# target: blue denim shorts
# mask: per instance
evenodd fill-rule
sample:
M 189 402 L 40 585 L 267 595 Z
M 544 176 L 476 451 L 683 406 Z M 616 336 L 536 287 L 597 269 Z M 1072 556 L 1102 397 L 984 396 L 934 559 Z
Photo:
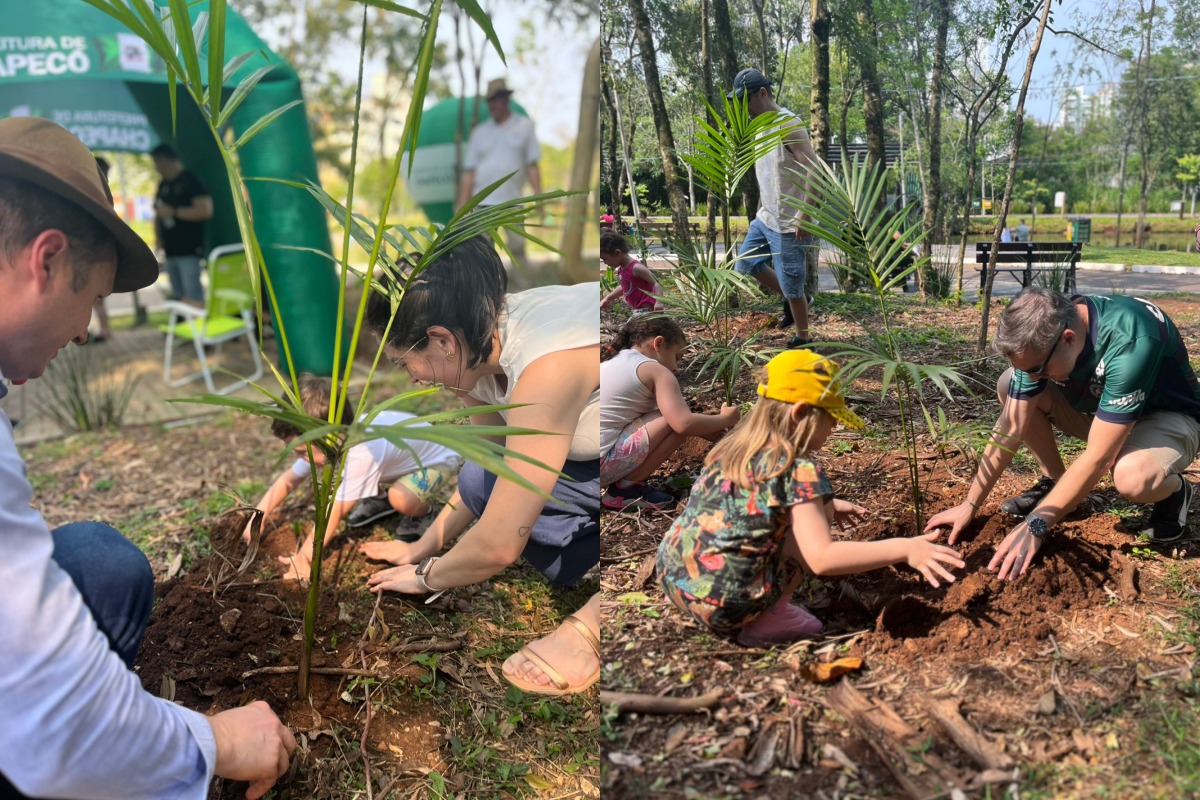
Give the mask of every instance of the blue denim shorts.
M 812 236 L 802 234 L 798 240 L 793 233 L 782 233 L 772 230 L 759 219 L 755 219 L 750 224 L 748 232 L 739 250 L 739 258 L 735 263 L 735 269 L 742 274 L 755 275 L 772 263 L 784 297 L 794 299 L 805 297 L 808 251 L 815 243 Z

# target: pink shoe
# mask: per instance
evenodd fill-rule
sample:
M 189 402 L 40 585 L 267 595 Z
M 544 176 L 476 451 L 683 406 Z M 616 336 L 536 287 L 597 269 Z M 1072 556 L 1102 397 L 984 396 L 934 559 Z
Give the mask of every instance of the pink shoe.
M 763 647 L 775 644 L 792 642 L 798 639 L 819 634 L 823 629 L 823 623 L 804 608 L 790 603 L 787 597 L 781 599 L 766 612 L 741 630 L 737 638 L 739 644 L 749 647 Z

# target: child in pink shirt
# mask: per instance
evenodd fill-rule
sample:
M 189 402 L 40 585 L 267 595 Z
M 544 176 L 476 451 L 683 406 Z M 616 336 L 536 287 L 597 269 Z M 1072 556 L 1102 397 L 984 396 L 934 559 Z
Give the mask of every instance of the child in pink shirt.
M 622 295 L 635 313 L 657 310 L 661 305 L 658 299 L 663 293 L 663 289 L 648 268 L 630 255 L 628 243 L 622 235 L 614 232 L 601 233 L 600 256 L 603 263 L 615 270 L 618 278 L 618 287 L 602 299 L 600 308 L 606 308 Z

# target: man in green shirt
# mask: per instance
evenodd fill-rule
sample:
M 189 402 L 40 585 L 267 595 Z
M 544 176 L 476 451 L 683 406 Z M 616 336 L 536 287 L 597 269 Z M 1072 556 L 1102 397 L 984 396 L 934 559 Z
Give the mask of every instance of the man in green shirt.
M 951 545 L 970 522 L 1021 444 L 1028 446 L 1041 466 L 1043 477 L 1022 495 L 1002 502 L 1000 509 L 1023 520 L 1003 541 L 989 565 L 1001 579 L 1023 576 L 1049 530 L 1089 494 L 1103 475 L 1111 470 L 1114 488 L 1130 502 L 1154 505 L 1142 533 L 1155 543 L 1170 543 L 1183 537 L 1194 488 L 1181 474 L 1200 451 L 1200 387 L 1175 324 L 1160 308 L 1142 298 L 1063 295 L 1048 289 L 1033 286 L 1022 291 L 1001 315 L 992 346 L 1013 365 L 999 379 L 998 390 L 1002 411 L 964 502 L 930 518 L 926 530 L 949 526 Z M 1086 449 L 1067 469 L 1062 461 L 1052 428 L 1086 441 Z

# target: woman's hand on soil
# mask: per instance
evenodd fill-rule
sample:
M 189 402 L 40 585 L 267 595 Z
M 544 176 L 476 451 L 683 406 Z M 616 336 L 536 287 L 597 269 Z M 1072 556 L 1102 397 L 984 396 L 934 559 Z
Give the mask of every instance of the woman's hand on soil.
M 954 582 L 955 578 L 942 566 L 943 562 L 958 568 L 964 568 L 965 564 L 958 552 L 949 547 L 935 543 L 941 532 L 935 531 L 909 539 L 907 561 L 908 565 L 922 574 L 934 588 L 939 588 L 938 575 L 947 582 Z
M 834 520 L 840 529 L 844 530 L 848 527 L 852 527 L 866 517 L 867 510 L 848 501 L 836 498 L 832 501 L 832 505 L 834 516 Z
M 1026 573 L 1034 556 L 1041 546 L 1041 541 L 1029 532 L 1026 525 L 1023 521 L 1006 536 L 988 565 L 988 569 L 994 571 L 999 567 L 998 578 L 1002 580 L 1015 580 Z
M 925 532 L 931 532 L 938 528 L 949 527 L 950 531 L 948 543 L 952 545 L 956 543 L 958 537 L 974 517 L 974 508 L 971 504 L 964 501 L 963 503 L 934 515 L 929 519 L 925 528 Z
M 208 718 L 217 748 L 214 774 L 230 780 L 250 782 L 246 795 L 249 800 L 256 800 L 266 794 L 280 777 L 287 772 L 290 758 L 296 746 L 294 737 L 265 702 L 257 701 L 245 706 L 219 713 Z
M 425 590 L 416 574 L 416 565 L 408 564 L 379 571 L 368 577 L 369 588 L 373 592 L 391 591 L 405 594 L 426 594 Z

